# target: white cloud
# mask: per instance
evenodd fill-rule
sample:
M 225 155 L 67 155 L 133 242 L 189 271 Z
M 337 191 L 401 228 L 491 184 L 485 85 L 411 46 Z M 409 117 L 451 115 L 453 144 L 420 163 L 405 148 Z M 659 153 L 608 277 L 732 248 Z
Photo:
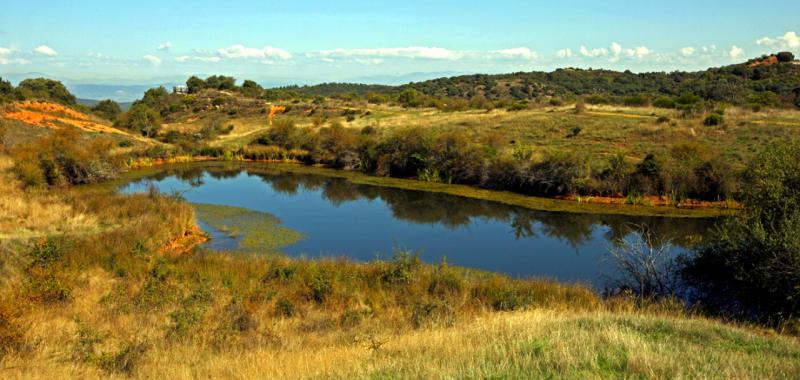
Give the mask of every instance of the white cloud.
M 797 35 L 796 32 L 790 31 L 781 36 L 775 38 L 765 37 L 759 39 L 755 42 L 759 45 L 766 46 L 777 46 L 784 49 L 800 49 L 800 36 Z
M 25 59 L 15 58 L 0 58 L 0 65 L 4 65 L 17 64 L 22 65 L 30 63 L 31 62 Z
M 53 49 L 46 45 L 41 45 L 33 49 L 34 53 L 50 57 L 54 57 L 58 55 L 58 53 Z
M 630 48 L 624 48 L 619 42 L 612 42 L 608 48 L 604 47 L 590 49 L 583 45 L 579 48 L 578 53 L 582 56 L 588 58 L 597 58 L 606 57 L 609 62 L 617 62 L 623 58 L 628 58 L 641 59 L 653 55 L 655 51 L 645 46 L 641 46 Z M 568 58 L 572 57 L 572 51 L 569 49 L 563 49 L 556 52 L 556 56 L 560 58 Z
M 715 45 L 708 45 L 710 46 L 705 46 L 701 47 L 702 52 L 705 54 L 710 54 L 716 52 L 717 48 L 717 46 Z
M 611 47 L 611 51 L 615 56 L 620 54 L 623 50 L 622 46 L 618 43 L 616 42 L 612 42 Z
M 258 59 L 275 58 L 286 60 L 291 59 L 292 55 L 285 50 L 269 46 L 261 48 L 254 48 L 246 47 L 240 44 L 236 44 L 225 48 L 218 49 L 217 52 L 222 56 L 228 58 L 260 58 Z
M 744 49 L 741 48 L 735 45 L 733 45 L 729 51 L 728 55 L 729 55 L 731 59 L 740 59 L 744 57 L 745 53 Z
M 492 55 L 495 56 L 508 59 L 515 59 L 534 60 L 538 58 L 538 54 L 530 49 L 526 47 L 520 47 L 508 49 L 496 50 L 492 52 Z
M 364 65 L 376 65 L 380 64 L 384 62 L 384 60 L 380 58 L 356 58 L 354 61 L 357 63 Z
M 93 58 L 99 60 L 106 59 L 110 57 L 98 52 L 90 52 L 86 54 L 88 57 Z
M 685 47 L 681 49 L 680 50 L 681 55 L 685 57 L 689 57 L 693 55 L 695 53 L 696 49 L 693 47 Z
M 589 49 L 584 46 L 581 46 L 579 50 L 580 54 L 584 56 L 584 57 L 595 58 L 593 57 L 607 56 L 609 53 L 608 49 L 604 48 L 597 48 L 589 50 Z
M 183 63 L 184 62 L 194 61 L 203 62 L 217 62 L 221 61 L 221 58 L 217 56 L 189 56 L 183 55 L 185 56 L 179 56 L 174 59 L 175 61 Z
M 353 57 L 368 58 L 395 58 L 449 60 L 457 60 L 463 57 L 464 53 L 443 48 L 435 47 L 402 47 L 400 48 L 379 48 L 357 49 L 341 49 L 325 50 L 306 54 L 311 58 L 349 58 Z
M 172 48 L 172 44 L 170 41 L 166 41 L 158 46 L 157 49 L 159 51 L 167 51 L 171 49 Z
M 0 47 L 0 56 L 7 55 L 9 55 L 11 53 L 11 49 L 9 48 L 4 48 Z
M 654 52 L 650 49 L 644 46 L 640 46 L 632 49 L 625 49 L 624 52 L 626 56 L 640 59 L 645 57 L 653 53 Z
M 151 64 L 156 66 L 161 64 L 162 62 L 162 60 L 158 57 L 151 55 L 145 55 L 141 58 L 143 59 L 151 63 Z
M 571 58 L 573 55 L 573 53 L 571 49 L 570 48 L 567 48 L 559 50 L 555 53 L 556 57 L 564 59 L 565 58 Z

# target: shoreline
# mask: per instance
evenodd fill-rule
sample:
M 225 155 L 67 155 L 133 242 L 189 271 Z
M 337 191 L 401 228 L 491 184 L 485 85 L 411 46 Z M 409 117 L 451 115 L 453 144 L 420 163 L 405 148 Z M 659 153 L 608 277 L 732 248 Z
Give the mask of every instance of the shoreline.
M 656 203 L 655 205 L 637 204 L 625 204 L 626 198 L 582 196 L 572 196 L 553 198 L 531 196 L 512 192 L 483 189 L 468 185 L 438 183 L 409 179 L 389 177 L 379 177 L 353 171 L 333 169 L 315 165 L 305 165 L 298 162 L 255 160 L 225 160 L 213 157 L 198 157 L 180 156 L 170 160 L 152 160 L 146 163 L 132 163 L 128 172 L 110 182 L 130 181 L 144 176 L 147 171 L 173 165 L 180 166 L 196 166 L 265 165 L 287 171 L 314 174 L 342 178 L 356 184 L 386 187 L 407 190 L 433 192 L 468 198 L 495 202 L 539 211 L 660 217 L 681 218 L 712 218 L 731 215 L 737 211 L 726 202 L 700 202 L 688 200 L 690 207 L 682 207 L 662 204 L 669 200 L 664 197 L 643 197 L 643 201 Z

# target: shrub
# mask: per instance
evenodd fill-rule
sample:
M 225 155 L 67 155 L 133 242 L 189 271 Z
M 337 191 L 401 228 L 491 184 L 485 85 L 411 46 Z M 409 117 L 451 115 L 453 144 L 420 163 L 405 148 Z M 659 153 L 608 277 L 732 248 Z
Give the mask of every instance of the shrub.
M 397 130 L 380 143 L 377 148 L 379 155 L 385 156 L 383 164 L 388 167 L 383 168 L 388 175 L 398 177 L 409 177 L 417 175 L 425 166 L 428 158 L 429 144 L 429 140 L 427 131 L 420 127 L 406 127 Z
M 522 177 L 522 185 L 524 189 L 531 193 L 546 196 L 554 196 L 568 194 L 574 191 L 581 180 L 585 178 L 584 166 L 582 164 L 580 159 L 575 155 L 563 153 L 558 153 L 554 154 L 550 154 L 541 161 L 530 166 L 521 173 Z
M 676 108 L 677 104 L 675 100 L 669 97 L 659 97 L 654 100 L 653 101 L 653 106 L 660 108 L 667 108 L 669 109 Z
M 606 104 L 610 104 L 613 102 L 612 99 L 607 96 L 596 94 L 594 95 L 590 95 L 585 98 L 585 102 L 592 105 Z
M 716 126 L 720 125 L 725 122 L 724 121 L 724 116 L 721 114 L 716 112 L 709 115 L 704 119 L 703 124 L 706 126 Z
M 292 302 L 285 298 L 280 298 L 282 299 L 278 299 L 275 305 L 275 315 L 282 317 L 289 318 L 295 315 L 295 310 L 294 306 Z
M 27 346 L 24 334 L 24 329 L 19 322 L 20 313 L 17 306 L 5 300 L 0 300 L 0 362 L 7 354 L 24 350 Z
M 533 301 L 532 297 L 524 290 L 507 281 L 494 279 L 483 283 L 477 286 L 473 290 L 472 295 L 483 303 L 490 306 L 494 311 L 513 311 L 530 305 Z
M 134 104 L 134 106 L 116 120 L 115 126 L 128 129 L 147 137 L 153 137 L 157 135 L 161 128 L 161 123 L 159 114 L 151 107 L 144 103 Z
M 411 322 L 412 326 L 418 329 L 420 328 L 431 327 L 441 323 L 448 325 L 454 324 L 456 317 L 454 308 L 448 304 L 441 301 L 435 301 L 431 302 L 419 302 L 415 303 L 412 309 Z
M 629 188 L 647 194 L 660 194 L 664 191 L 665 183 L 663 173 L 663 165 L 662 160 L 657 157 L 653 154 L 648 154 L 643 160 L 636 165 L 635 169 L 630 178 Z
M 381 277 L 383 283 L 391 285 L 404 284 L 410 283 L 414 272 L 422 265 L 418 254 L 414 254 L 408 251 L 402 251 L 396 253 Z
M 789 52 L 781 52 L 776 55 L 776 56 L 779 62 L 790 62 L 794 61 L 795 57 L 793 53 Z
M 93 108 L 92 106 L 92 111 L 96 114 L 109 120 L 114 121 L 122 112 L 119 104 L 112 100 L 109 99 L 98 102 Z
M 641 107 L 648 106 L 650 102 L 649 98 L 647 96 L 639 94 L 639 95 L 630 96 L 623 98 L 623 105 L 631 107 Z
M 464 289 L 464 279 L 448 267 L 444 260 L 437 269 L 428 287 L 428 293 L 438 298 L 443 299 L 461 295 Z
M 629 177 L 634 170 L 633 166 L 626 161 L 625 154 L 619 153 L 610 158 L 607 164 L 599 173 L 599 178 L 602 185 L 601 192 L 607 193 L 612 196 L 622 194 L 628 185 L 627 181 Z
M 518 103 L 514 103 L 507 108 L 508 111 L 513 112 L 521 111 L 527 109 L 528 107 L 527 103 L 523 102 L 516 102 Z
M 110 150 L 113 146 L 113 141 L 103 138 L 96 138 L 84 143 L 84 138 L 77 129 L 69 128 L 62 128 L 57 130 L 51 135 L 29 144 L 17 146 L 11 152 L 15 162 L 14 171 L 17 176 L 26 186 L 94 183 L 114 177 L 118 168 L 118 162 L 110 156 Z
M 149 346 L 143 342 L 130 342 L 125 344 L 122 348 L 117 351 L 102 353 L 97 359 L 98 366 L 106 372 L 119 373 L 129 375 L 133 374 L 139 362 L 144 356 Z
M 76 99 L 61 82 L 43 78 L 36 78 L 34 79 L 27 79 L 20 82 L 16 89 L 17 98 L 24 100 L 35 99 L 52 101 L 68 105 L 76 105 Z
M 402 106 L 407 107 L 419 107 L 425 104 L 426 98 L 423 94 L 416 90 L 412 89 L 407 89 L 400 93 L 398 97 L 398 101 Z
M 311 270 L 310 273 L 305 280 L 305 284 L 308 290 L 308 298 L 318 303 L 322 303 L 333 294 L 333 280 L 331 272 L 317 263 Z
M 774 324 L 800 315 L 800 254 L 800 236 L 797 232 L 800 228 L 800 143 L 789 142 L 768 147 L 750 164 L 744 175 L 743 193 L 739 195 L 745 209 L 735 217 L 727 219 L 715 228 L 714 233 L 697 247 L 688 258 L 683 273 L 697 291 L 698 300 L 722 313 L 747 318 L 753 318 Z

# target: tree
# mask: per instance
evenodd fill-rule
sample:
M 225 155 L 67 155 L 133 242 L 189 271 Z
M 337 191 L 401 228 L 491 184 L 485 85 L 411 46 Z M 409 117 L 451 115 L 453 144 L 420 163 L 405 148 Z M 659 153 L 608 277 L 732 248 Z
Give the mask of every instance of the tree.
M 161 127 L 159 115 L 154 110 L 144 103 L 138 103 L 133 105 L 131 109 L 119 118 L 118 122 L 115 125 L 135 131 L 146 137 L 155 137 L 159 131 Z
M 405 107 L 419 107 L 423 105 L 425 100 L 425 96 L 417 90 L 411 89 L 406 89 L 399 94 L 398 98 L 398 102 Z
M 781 52 L 776 55 L 776 56 L 779 62 L 790 62 L 794 61 L 795 57 L 793 53 L 789 52 Z
M 241 87 L 241 91 L 244 95 L 252 97 L 259 97 L 263 91 L 263 87 L 254 81 L 250 80 L 245 80 Z
M 221 90 L 233 90 L 236 88 L 235 83 L 235 79 L 234 77 L 218 75 L 214 75 L 206 78 L 205 83 L 206 88 Z
M 16 88 L 17 97 L 23 100 L 30 99 L 34 99 L 47 100 L 61 103 L 67 105 L 76 105 L 76 99 L 61 82 L 44 78 L 24 79 Z
M 98 102 L 93 108 L 92 106 L 92 111 L 101 116 L 109 120 L 114 121 L 122 112 L 119 104 L 112 100 L 109 99 Z
M 761 153 L 750 165 L 744 175 L 744 192 L 738 196 L 745 209 L 734 218 L 729 218 L 717 227 L 711 237 L 698 246 L 687 259 L 683 273 L 697 291 L 699 300 L 723 313 L 755 318 L 767 322 L 776 322 L 800 316 L 800 239 L 800 153 L 800 143 L 795 141 L 771 146 Z
M 9 81 L 3 80 L 0 76 L 0 98 L 13 94 L 14 88 Z
M 169 92 L 163 86 L 159 86 L 161 87 L 148 89 L 145 93 L 142 99 L 135 102 L 134 105 L 141 104 L 147 105 L 150 108 L 159 110 L 163 108 L 166 104 L 169 98 Z
M 206 82 L 196 76 L 191 76 L 186 82 L 187 88 L 189 93 L 192 94 L 197 93 L 203 90 L 206 86 Z

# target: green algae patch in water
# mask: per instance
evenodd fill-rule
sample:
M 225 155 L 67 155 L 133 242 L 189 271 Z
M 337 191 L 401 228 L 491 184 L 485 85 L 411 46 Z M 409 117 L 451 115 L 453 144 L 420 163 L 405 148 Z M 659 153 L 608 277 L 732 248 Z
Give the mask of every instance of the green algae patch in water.
M 210 245 L 211 249 L 257 254 L 266 254 L 279 252 L 281 248 L 291 245 L 306 238 L 303 234 L 295 230 L 281 226 L 281 220 L 272 214 L 238 207 L 207 204 L 193 204 L 197 219 L 215 231 L 211 231 L 212 241 Z M 215 236 L 225 239 L 221 244 L 214 244 Z

